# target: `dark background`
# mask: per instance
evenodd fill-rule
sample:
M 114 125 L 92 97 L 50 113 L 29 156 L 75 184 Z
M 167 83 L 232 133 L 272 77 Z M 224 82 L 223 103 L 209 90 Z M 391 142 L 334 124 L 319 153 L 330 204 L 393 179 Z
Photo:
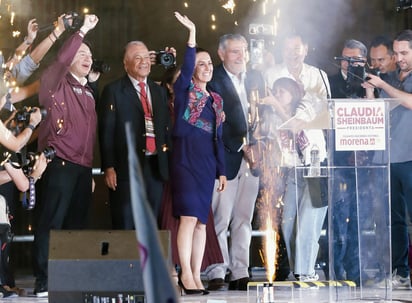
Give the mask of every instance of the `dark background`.
M 0 6 L 0 48 L 6 56 L 24 40 L 28 19 L 35 18 L 41 27 L 50 24 L 61 14 L 73 11 L 82 14 L 85 7 L 98 16 L 100 21 L 94 30 L 86 36 L 92 42 L 94 58 L 103 60 L 111 66 L 111 72 L 102 75 L 100 82 L 100 91 L 106 83 L 120 77 L 124 73 L 122 61 L 123 49 L 127 42 L 133 40 L 143 40 L 150 50 L 160 50 L 167 46 L 174 46 L 178 52 L 177 59 L 179 63 L 189 33 L 175 18 L 173 12 L 178 11 L 192 19 L 197 27 L 197 39 L 198 45 L 210 51 L 215 64 L 219 63 L 216 54 L 218 39 L 222 34 L 234 32 L 244 34 L 248 40 L 252 38 L 264 39 L 267 48 L 275 54 L 277 59 L 280 38 L 283 32 L 295 28 L 307 38 L 310 49 L 307 62 L 323 69 L 329 74 L 339 71 L 333 56 L 339 56 L 344 40 L 351 38 L 357 39 L 368 45 L 374 36 L 383 34 L 393 38 L 398 31 L 409 27 L 411 18 L 411 9 L 396 10 L 397 1 L 393 0 L 258 0 L 235 0 L 236 6 L 232 15 L 221 6 L 227 1 L 211 0 L 123 0 L 59 0 L 2 0 Z M 96 176 L 97 185 L 94 200 L 90 228 L 101 229 L 110 228 L 110 223 L 107 204 L 107 191 L 102 182 L 102 176 Z M 20 209 L 13 224 L 16 234 L 31 234 L 31 213 Z M 249 24 L 274 24 L 275 16 L 277 21 L 277 35 L 269 36 L 249 35 Z M 63 36 L 45 57 L 40 68 L 29 81 L 35 80 L 54 56 L 64 38 Z M 17 261 L 22 265 L 30 260 L 30 251 L 24 248 L 25 253 L 19 252 Z M 165 70 L 160 66 L 153 66 L 151 75 L 158 80 Z M 96 142 L 95 168 L 100 167 L 98 150 Z M 14 24 L 10 25 L 10 12 L 9 8 L 15 12 Z M 37 42 L 49 34 L 50 30 L 38 34 Z M 12 30 L 19 30 L 22 34 L 16 38 L 12 37 Z M 212 23 L 211 14 L 216 16 L 216 21 Z M 263 13 L 264 3 L 267 10 Z M 25 247 L 31 245 L 24 242 Z
M 36 17 L 40 26 L 51 24 L 60 14 L 72 11 L 82 14 L 84 8 L 97 15 L 100 20 L 97 26 L 88 36 L 94 46 L 94 57 L 108 62 L 113 70 L 102 78 L 102 84 L 118 77 L 123 72 L 122 61 L 123 46 L 130 40 L 143 40 L 151 50 L 159 50 L 171 45 L 178 49 L 178 59 L 187 38 L 187 30 L 175 18 L 172 12 L 177 11 L 190 17 L 197 26 L 197 37 L 198 45 L 209 50 L 217 64 L 216 50 L 218 38 L 223 34 L 233 32 L 244 34 L 248 38 L 258 38 L 248 34 L 249 24 L 273 24 L 279 10 L 277 31 L 275 36 L 263 36 L 267 43 L 267 47 L 276 53 L 281 33 L 290 28 L 295 28 L 307 38 L 310 46 L 309 63 L 315 64 L 328 72 L 333 72 L 336 68 L 331 62 L 332 58 L 340 53 L 341 46 L 346 39 L 353 38 L 363 41 L 367 46 L 375 35 L 382 34 L 392 37 L 400 30 L 409 26 L 410 10 L 396 10 L 397 0 L 239 0 L 235 0 L 236 5 L 233 15 L 221 7 L 227 0 L 185 0 L 85 0 L 81 1 L 75 0 L 3 0 L 0 6 L 2 17 L 0 21 L 0 49 L 12 49 L 20 43 L 25 35 L 28 19 Z M 7 2 L 12 3 L 12 8 L 16 14 L 13 28 L 8 24 L 9 16 L 4 10 Z M 18 29 L 21 33 L 19 38 L 11 38 L 12 29 Z M 154 68 L 153 75 L 157 77 L 162 73 L 162 68 Z M 39 34 L 38 41 L 51 32 L 49 30 Z M 44 66 L 53 54 L 53 50 L 45 59 Z M 216 16 L 216 22 L 211 21 L 211 14 Z M 266 2 L 266 12 L 264 15 L 262 6 Z M 216 30 L 211 29 L 212 23 L 216 26 Z M 54 49 L 59 48 L 57 43 Z M 188 7 L 183 6 L 186 2 Z

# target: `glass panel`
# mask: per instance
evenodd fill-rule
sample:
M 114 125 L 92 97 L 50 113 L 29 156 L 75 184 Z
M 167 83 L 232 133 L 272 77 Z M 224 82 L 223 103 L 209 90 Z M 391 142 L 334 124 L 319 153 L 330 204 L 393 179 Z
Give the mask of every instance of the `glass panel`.
M 391 276 L 389 162 L 389 110 L 397 105 L 396 100 L 381 100 L 338 99 L 330 101 L 315 119 L 309 122 L 291 119 L 281 125 L 280 130 L 292 132 L 299 158 L 294 162 L 295 166 L 291 169 L 286 183 L 282 227 L 285 239 L 292 239 L 286 246 L 288 250 L 291 269 L 295 275 L 302 273 L 307 274 L 314 273 L 316 258 L 319 253 L 319 240 L 324 227 L 328 241 L 328 247 L 325 280 L 329 279 L 329 301 L 336 302 L 357 299 L 391 299 L 391 284 L 387 278 Z

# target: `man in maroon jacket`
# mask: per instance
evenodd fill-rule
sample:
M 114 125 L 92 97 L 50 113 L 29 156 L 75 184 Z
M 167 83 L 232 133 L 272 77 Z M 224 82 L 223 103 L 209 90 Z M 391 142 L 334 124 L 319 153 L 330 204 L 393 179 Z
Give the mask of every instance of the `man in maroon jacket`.
M 34 293 L 39 297 L 44 297 L 48 295 L 47 272 L 49 241 L 49 232 L 53 229 L 83 229 L 87 222 L 88 211 L 92 200 L 92 162 L 97 120 L 93 92 L 89 85 L 86 77 L 90 72 L 92 64 L 92 54 L 90 48 L 83 40 L 87 32 L 96 26 L 98 19 L 96 15 L 85 15 L 84 22 L 79 31 L 75 32 L 64 44 L 58 53 L 57 58 L 42 75 L 39 96 L 40 103 L 47 111 L 47 116 L 39 130 L 38 144 L 39 150 L 43 151 L 46 147 L 52 147 L 56 152 L 56 156 L 49 164 L 42 178 L 39 190 L 39 197 L 36 212 L 34 252 L 35 259 L 34 263 L 36 279 Z

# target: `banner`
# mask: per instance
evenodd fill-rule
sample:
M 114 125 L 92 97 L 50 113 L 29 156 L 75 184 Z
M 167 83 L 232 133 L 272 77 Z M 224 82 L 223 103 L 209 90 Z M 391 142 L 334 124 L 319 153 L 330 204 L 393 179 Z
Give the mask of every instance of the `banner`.
M 130 123 L 126 123 L 126 131 L 128 150 L 129 172 L 130 179 L 131 201 L 134 220 L 136 228 L 137 244 L 139 251 L 139 256 L 142 269 L 146 302 L 167 303 L 177 303 L 176 292 L 171 279 L 169 270 L 162 252 L 155 219 L 147 201 L 144 183 L 140 166 L 135 151 L 135 137 L 130 127 Z

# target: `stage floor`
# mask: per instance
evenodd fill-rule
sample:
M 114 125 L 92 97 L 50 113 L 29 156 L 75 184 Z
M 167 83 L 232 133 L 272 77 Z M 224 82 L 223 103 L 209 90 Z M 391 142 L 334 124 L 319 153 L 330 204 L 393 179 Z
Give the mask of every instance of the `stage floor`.
M 297 288 L 290 285 L 276 286 L 274 294 L 275 296 L 274 303 L 288 303 L 292 302 L 307 303 L 338 302 L 362 303 L 369 302 L 389 302 L 390 295 L 386 294 L 386 301 L 384 297 L 386 293 L 380 292 L 377 297 L 376 291 L 363 288 L 361 293 L 360 289 L 350 287 L 344 288 L 336 288 L 334 292 L 330 292 L 328 287 Z M 256 285 L 261 282 L 256 282 L 251 286 L 249 291 L 226 291 L 228 290 L 210 292 L 210 295 L 178 296 L 178 301 L 186 303 L 264 303 L 258 299 Z M 38 298 L 33 296 L 33 288 L 34 280 L 32 276 L 26 275 L 16 277 L 17 286 L 25 290 L 25 296 L 5 299 L 0 299 L 0 301 L 11 302 L 31 302 L 44 303 L 48 302 L 48 298 Z M 392 293 L 392 302 L 405 302 L 412 303 L 412 290 L 394 290 Z

